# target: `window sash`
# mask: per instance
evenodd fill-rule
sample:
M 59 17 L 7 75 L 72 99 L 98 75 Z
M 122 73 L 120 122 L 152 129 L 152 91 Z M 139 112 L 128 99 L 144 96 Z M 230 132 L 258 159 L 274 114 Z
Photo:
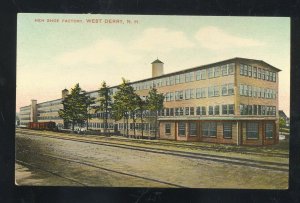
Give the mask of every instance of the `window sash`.
M 233 138 L 232 137 L 232 123 L 230 122 L 224 122 L 223 125 L 223 137 L 229 139 Z
M 246 124 L 246 135 L 247 139 L 258 139 L 259 137 L 259 127 L 258 123 L 253 122 L 249 122 L 247 123 Z
M 185 136 L 186 135 L 186 131 L 185 126 L 186 128 L 186 123 L 184 122 L 179 122 L 178 125 L 178 135 L 181 136 Z

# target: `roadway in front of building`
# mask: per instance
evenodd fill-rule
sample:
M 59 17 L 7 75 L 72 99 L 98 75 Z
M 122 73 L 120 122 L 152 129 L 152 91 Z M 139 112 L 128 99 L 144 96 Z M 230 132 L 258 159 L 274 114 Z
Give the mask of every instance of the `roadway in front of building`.
M 37 131 L 17 130 L 16 137 L 16 159 L 18 166 L 16 169 L 16 174 L 23 172 L 26 166 L 26 172 L 39 175 L 28 177 L 24 181 L 24 176 L 16 176 L 16 182 L 21 185 L 45 185 L 45 181 L 49 185 L 67 185 L 129 187 L 181 187 L 204 188 L 260 188 L 283 189 L 288 187 L 288 158 L 275 150 L 266 157 L 258 155 L 244 154 L 242 156 L 236 152 L 227 152 L 227 156 L 222 152 L 218 152 L 210 150 L 197 149 L 189 150 L 188 148 L 190 144 L 187 144 L 187 151 L 182 148 L 166 146 L 158 146 L 155 141 L 144 143 L 127 142 L 118 140 L 108 141 L 110 139 L 94 139 L 94 136 L 89 137 L 62 135 L 59 137 L 57 133 L 50 132 L 44 133 Z M 254 156 L 261 157 L 260 159 L 253 159 Z

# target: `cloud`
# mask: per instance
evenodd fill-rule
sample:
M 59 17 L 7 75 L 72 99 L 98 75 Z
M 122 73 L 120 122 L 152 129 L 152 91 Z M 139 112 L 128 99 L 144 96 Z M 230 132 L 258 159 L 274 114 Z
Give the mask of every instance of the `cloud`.
M 62 54 L 57 57 L 57 62 L 61 64 L 68 65 L 74 65 L 80 63 L 89 64 L 93 64 L 97 65 L 106 63 L 111 61 L 126 64 L 134 62 L 140 58 L 136 55 L 128 52 L 128 48 L 124 45 L 116 41 L 108 39 L 103 39 L 97 41 L 94 43 L 80 49 L 68 52 Z
M 253 47 L 262 46 L 265 44 L 263 43 L 253 39 L 239 37 L 226 32 L 216 27 L 212 26 L 208 26 L 203 28 L 202 28 L 196 33 L 195 37 L 202 46 L 209 49 L 216 50 L 220 50 L 230 48 Z
M 162 52 L 166 52 L 171 51 L 175 49 L 185 48 L 189 48 L 194 46 L 194 44 L 186 37 L 184 33 L 180 31 L 176 31 L 164 28 L 147 28 L 142 34 L 142 35 L 133 42 L 132 48 L 144 51 L 150 51 L 155 52 L 159 51 Z

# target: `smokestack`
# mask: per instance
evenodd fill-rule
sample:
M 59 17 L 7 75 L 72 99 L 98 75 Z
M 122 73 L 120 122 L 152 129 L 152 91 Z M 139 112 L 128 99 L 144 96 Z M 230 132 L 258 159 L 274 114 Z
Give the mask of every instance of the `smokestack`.
M 162 62 L 158 59 L 156 60 L 151 63 L 152 65 L 152 77 L 155 77 L 160 76 L 164 74 L 163 67 L 164 63 Z
M 64 99 L 69 93 L 69 91 L 65 88 L 66 89 L 62 90 L 62 99 Z

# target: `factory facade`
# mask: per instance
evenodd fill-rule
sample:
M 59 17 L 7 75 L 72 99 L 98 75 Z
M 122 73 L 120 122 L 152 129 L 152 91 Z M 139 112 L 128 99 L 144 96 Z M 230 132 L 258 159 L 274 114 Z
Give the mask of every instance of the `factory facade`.
M 278 143 L 279 137 L 278 92 L 278 75 L 279 69 L 265 62 L 260 60 L 241 58 L 234 58 L 210 64 L 199 66 L 171 73 L 164 74 L 163 62 L 157 59 L 152 64 L 152 77 L 142 80 L 129 83 L 139 95 L 143 98 L 147 97 L 149 90 L 154 86 L 159 92 L 164 94 L 164 109 L 159 112 L 158 123 L 158 135 L 159 139 L 191 141 L 220 143 L 242 145 L 266 145 Z M 62 98 L 55 100 L 39 103 L 35 100 L 31 100 L 31 105 L 20 108 L 20 125 L 26 125 L 31 121 L 35 122 L 52 121 L 56 122 L 58 126 L 63 126 L 63 121 L 58 115 L 58 110 L 63 108 L 62 101 L 64 97 L 68 94 L 68 90 L 62 90 Z M 153 136 L 153 118 L 146 110 L 145 115 L 145 120 L 142 124 L 138 119 L 135 125 L 136 132 L 138 135 L 143 127 L 144 136 Z M 104 128 L 103 113 L 93 113 L 93 118 L 89 120 L 87 124 L 90 130 L 100 130 Z M 134 124 L 130 121 L 128 127 L 121 121 L 115 121 L 109 118 L 108 123 L 108 128 L 112 131 L 122 132 L 127 128 L 133 133 Z M 98 91 L 88 92 L 89 96 L 98 98 Z M 118 86 L 110 87 L 111 96 L 115 94 Z

